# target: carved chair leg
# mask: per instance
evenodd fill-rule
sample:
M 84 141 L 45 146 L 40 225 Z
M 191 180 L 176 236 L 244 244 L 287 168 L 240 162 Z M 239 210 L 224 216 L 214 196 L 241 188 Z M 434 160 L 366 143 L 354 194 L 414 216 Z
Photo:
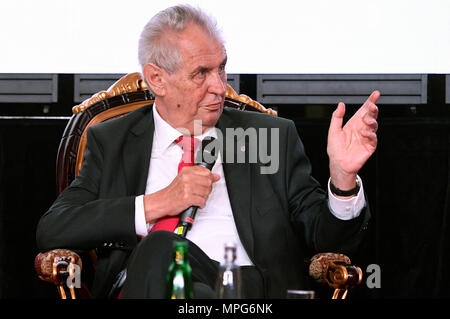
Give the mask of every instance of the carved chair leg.
M 71 259 L 69 266 L 69 278 L 73 279 L 75 275 L 75 268 L 73 259 Z M 69 286 L 69 288 L 71 296 L 72 299 L 76 299 L 76 297 L 74 285 L 72 282 Z
M 53 264 L 53 281 L 57 282 L 57 286 L 58 292 L 62 300 L 63 299 L 68 299 L 63 285 L 67 285 L 69 288 L 71 299 L 76 299 L 75 289 L 73 284 L 68 284 L 68 279 L 73 279 L 75 275 L 75 266 L 73 258 L 69 257 L 67 258 L 59 257 L 55 257 Z
M 348 291 L 347 289 L 337 289 L 339 288 L 335 289 L 333 294 L 332 299 L 346 299 Z
M 62 284 L 61 284 L 57 286 L 57 289 L 61 299 L 67 299 L 64 289 Z

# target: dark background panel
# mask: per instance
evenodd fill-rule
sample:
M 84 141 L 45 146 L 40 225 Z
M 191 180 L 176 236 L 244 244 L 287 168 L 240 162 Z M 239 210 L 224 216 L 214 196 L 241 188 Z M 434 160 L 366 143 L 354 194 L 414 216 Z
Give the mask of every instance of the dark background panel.
M 55 178 L 55 168 L 57 149 L 67 120 L 0 120 L 0 207 L 1 247 L 0 270 L 0 296 L 4 298 L 41 298 L 45 296 L 56 296 L 56 288 L 39 280 L 34 272 L 33 263 L 37 251 L 35 238 L 36 226 L 39 219 L 53 201 L 56 193 Z

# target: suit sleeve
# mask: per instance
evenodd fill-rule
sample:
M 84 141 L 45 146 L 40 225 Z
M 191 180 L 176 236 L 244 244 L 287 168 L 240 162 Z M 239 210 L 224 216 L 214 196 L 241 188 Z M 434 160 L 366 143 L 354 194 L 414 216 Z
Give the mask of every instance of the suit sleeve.
M 342 220 L 334 216 L 330 210 L 327 195 L 320 185 L 311 175 L 311 165 L 305 152 L 304 147 L 298 135 L 295 125 L 291 122 L 289 126 L 287 135 L 286 162 L 285 180 L 287 181 L 287 189 L 289 205 L 289 209 L 294 227 L 313 253 L 330 251 L 351 254 L 355 252 L 362 240 L 370 215 L 367 202 L 358 217 L 350 220 Z
M 80 173 L 70 186 L 61 193 L 47 212 L 41 217 L 37 229 L 37 245 L 40 250 L 47 250 L 57 248 L 64 248 L 80 250 L 85 250 L 100 247 L 106 243 L 113 243 L 121 248 L 133 247 L 136 243 L 136 236 L 134 224 L 134 213 L 135 197 L 105 198 L 99 198 L 99 190 L 103 165 L 103 153 L 101 145 L 97 141 L 93 131 L 89 129 L 87 133 L 87 144 L 83 166 Z

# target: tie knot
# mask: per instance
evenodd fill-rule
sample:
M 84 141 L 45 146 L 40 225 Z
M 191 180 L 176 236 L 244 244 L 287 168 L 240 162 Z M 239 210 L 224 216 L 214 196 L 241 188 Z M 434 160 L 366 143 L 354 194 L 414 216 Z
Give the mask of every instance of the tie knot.
M 194 154 L 195 150 L 200 143 L 200 140 L 191 136 L 180 136 L 174 141 L 182 148 L 183 152 L 182 158 L 183 166 L 189 166 L 194 165 Z

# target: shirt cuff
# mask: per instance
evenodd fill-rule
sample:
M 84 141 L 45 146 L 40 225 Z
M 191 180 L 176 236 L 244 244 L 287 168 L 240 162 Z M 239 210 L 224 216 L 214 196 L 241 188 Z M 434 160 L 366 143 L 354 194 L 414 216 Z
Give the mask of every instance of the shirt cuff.
M 135 198 L 135 229 L 137 236 L 141 237 L 145 237 L 148 233 L 149 228 L 149 224 L 147 224 L 145 219 L 144 200 L 144 195 L 140 195 Z
M 333 215 L 338 218 L 342 220 L 349 220 L 358 217 L 365 205 L 365 197 L 362 183 L 361 178 L 358 175 L 357 178 L 360 184 L 360 189 L 357 195 L 351 198 L 347 199 L 342 199 L 338 198 L 331 192 L 330 185 L 331 177 L 328 181 L 328 201 L 330 210 Z

